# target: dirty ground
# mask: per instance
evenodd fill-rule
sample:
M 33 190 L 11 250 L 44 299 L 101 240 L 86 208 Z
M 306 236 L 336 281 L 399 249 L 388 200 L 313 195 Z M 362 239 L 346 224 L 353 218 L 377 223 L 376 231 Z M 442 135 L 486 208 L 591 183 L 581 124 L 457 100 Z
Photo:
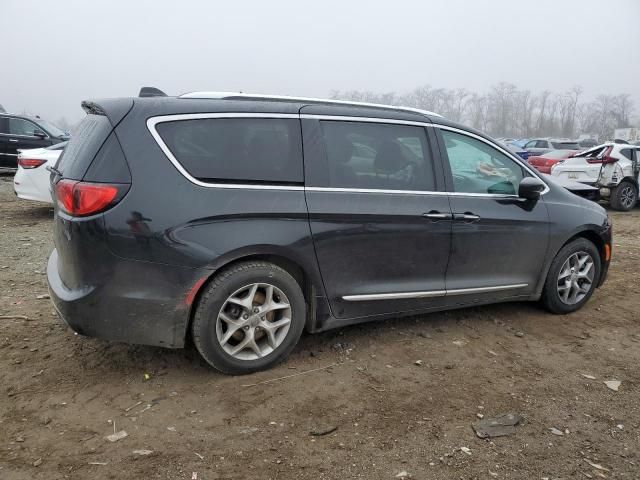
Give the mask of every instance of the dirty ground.
M 0 176 L 0 478 L 4 480 L 43 479 L 295 479 L 396 478 L 435 479 L 640 478 L 640 280 L 640 207 L 627 214 L 611 212 L 614 224 L 614 254 L 609 279 L 582 311 L 568 316 L 551 316 L 534 304 L 505 304 L 356 326 L 313 336 L 305 335 L 289 361 L 267 372 L 241 377 L 225 377 L 209 369 L 192 350 L 172 350 L 116 344 L 78 336 L 58 323 L 46 294 L 45 264 L 51 249 L 51 208 L 14 198 L 10 176 Z M 512 413 L 523 416 L 512 435 L 480 440 L 472 427 L 480 418 Z M 245 386 L 314 369 L 320 370 L 272 382 Z M 612 379 L 622 382 L 616 392 L 603 383 Z

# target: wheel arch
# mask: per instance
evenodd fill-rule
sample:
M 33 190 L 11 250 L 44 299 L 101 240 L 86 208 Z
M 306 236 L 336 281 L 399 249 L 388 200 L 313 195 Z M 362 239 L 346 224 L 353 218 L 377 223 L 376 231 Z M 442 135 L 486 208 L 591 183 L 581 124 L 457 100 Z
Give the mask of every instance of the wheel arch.
M 188 339 L 196 310 L 203 294 L 207 289 L 211 282 L 220 271 L 242 262 L 259 260 L 275 264 L 291 275 L 299 284 L 307 305 L 307 317 L 305 321 L 305 328 L 310 331 L 315 323 L 316 306 L 315 299 L 316 295 L 324 296 L 324 289 L 318 273 L 313 271 L 313 267 L 308 265 L 293 256 L 289 251 L 283 250 L 279 247 L 271 248 L 260 247 L 252 249 L 243 249 L 225 256 L 211 265 L 212 269 L 200 283 L 194 295 L 189 311 L 188 319 L 183 336 L 184 342 Z
M 541 295 L 552 263 L 562 248 L 577 239 L 583 238 L 594 244 L 600 256 L 601 267 L 605 264 L 606 260 L 605 245 L 604 239 L 598 234 L 596 230 L 589 228 L 584 228 L 584 229 L 574 232 L 563 242 L 559 244 L 547 258 L 535 291 L 534 299 L 538 299 Z

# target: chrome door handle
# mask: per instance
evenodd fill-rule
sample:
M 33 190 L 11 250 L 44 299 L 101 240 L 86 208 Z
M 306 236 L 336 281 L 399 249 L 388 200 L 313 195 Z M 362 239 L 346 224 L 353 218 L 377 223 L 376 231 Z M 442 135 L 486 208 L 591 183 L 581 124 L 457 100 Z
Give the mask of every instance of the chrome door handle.
M 19 141 L 16 139 L 9 139 L 9 142 L 13 142 L 16 143 Z
M 422 215 L 424 217 L 434 221 L 446 220 L 450 220 L 452 219 L 452 215 L 448 213 L 443 213 L 436 211 L 431 211 Z
M 453 216 L 455 220 L 462 221 L 468 223 L 476 222 L 480 220 L 480 216 L 474 214 L 469 212 L 464 212 L 466 213 L 458 214 L 454 214 Z

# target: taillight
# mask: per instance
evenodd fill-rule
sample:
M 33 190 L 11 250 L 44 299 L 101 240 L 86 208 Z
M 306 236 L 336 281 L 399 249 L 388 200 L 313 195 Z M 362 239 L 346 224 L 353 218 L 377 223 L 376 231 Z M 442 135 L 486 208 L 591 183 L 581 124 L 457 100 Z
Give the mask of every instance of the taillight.
M 618 159 L 610 156 L 610 155 L 614 147 L 610 146 L 603 151 L 595 157 L 590 158 L 586 158 L 586 161 L 591 164 L 609 164 L 614 163 L 618 161 Z
M 33 169 L 38 167 L 46 163 L 46 160 L 36 159 L 23 158 L 19 158 L 18 161 L 18 165 L 23 168 L 26 169 Z
M 129 188 L 129 185 L 119 184 L 107 184 L 83 182 L 74 180 L 62 179 L 55 186 L 55 194 L 59 208 L 69 215 L 76 216 L 84 216 L 96 214 L 114 205 L 122 198 Z

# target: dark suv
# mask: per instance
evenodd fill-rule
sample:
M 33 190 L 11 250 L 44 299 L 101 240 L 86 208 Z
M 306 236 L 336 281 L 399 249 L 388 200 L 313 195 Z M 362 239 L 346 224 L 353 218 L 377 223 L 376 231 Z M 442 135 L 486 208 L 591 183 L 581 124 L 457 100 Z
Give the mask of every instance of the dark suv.
M 565 314 L 581 308 L 605 278 L 611 254 L 611 227 L 604 209 L 543 178 L 504 147 L 483 134 L 426 112 L 396 107 L 299 98 L 194 93 L 176 97 L 132 98 L 82 102 L 87 115 L 52 171 L 52 187 L 55 194 L 55 247 L 47 266 L 51 297 L 62 318 L 76 332 L 109 340 L 178 348 L 190 337 L 205 360 L 220 371 L 237 374 L 266 368 L 289 355 L 303 331 L 316 332 L 370 320 L 507 301 L 540 300 L 551 312 Z
M 21 115 L 16 115 L 5 113 L 0 113 L 0 171 L 12 171 L 17 169 L 18 163 L 18 150 L 25 149 L 44 148 L 65 141 L 69 139 L 69 135 L 65 132 L 48 122 L 38 117 L 32 117 Z

